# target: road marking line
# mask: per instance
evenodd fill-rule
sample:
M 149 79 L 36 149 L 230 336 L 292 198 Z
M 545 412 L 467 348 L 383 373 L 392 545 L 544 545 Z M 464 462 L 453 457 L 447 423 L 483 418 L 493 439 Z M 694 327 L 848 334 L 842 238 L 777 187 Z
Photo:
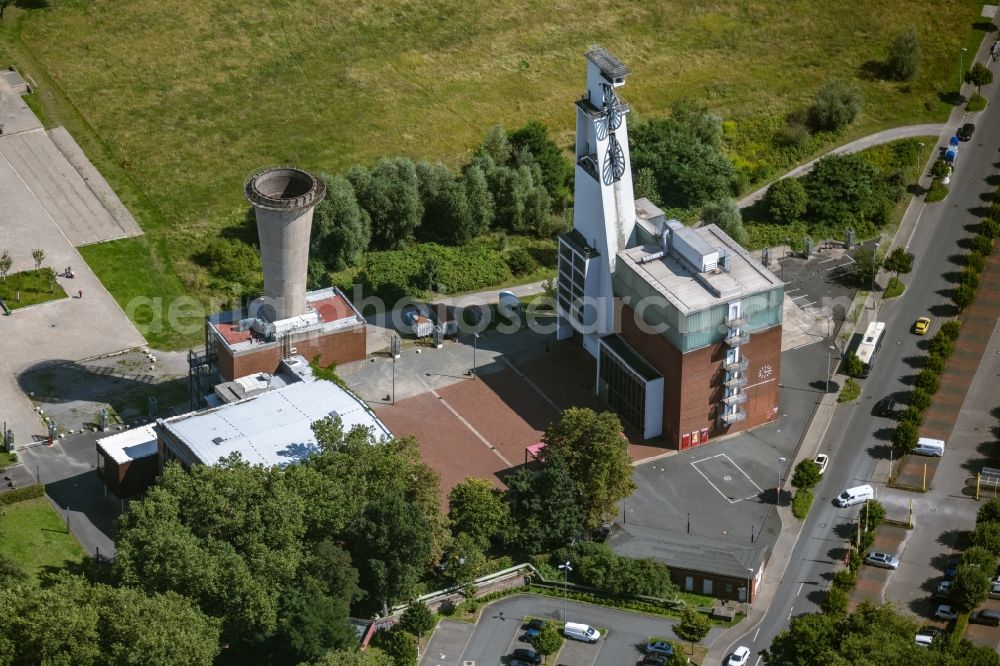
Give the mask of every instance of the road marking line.
M 517 375 L 539 394 L 557 413 L 561 413 L 562 411 L 558 405 L 551 399 L 530 379 L 503 356 L 499 356 L 500 360 L 505 364 Z
M 923 212 L 926 208 L 926 201 L 917 215 L 913 228 L 904 248 L 904 250 L 908 250 L 918 225 Z
M 752 642 L 756 643 L 757 639 L 762 627 L 758 626 L 757 630 L 754 634 L 752 641 Z
M 796 594 L 796 596 L 799 596 L 804 586 L 804 582 L 803 580 L 800 584 L 800 585 Z
M 831 257 L 831 258 L 818 262 L 817 265 L 830 262 L 831 261 L 836 261 L 837 259 L 838 258 Z
M 790 607 L 788 617 L 786 621 L 790 621 L 794 607 Z
M 710 485 L 725 499 L 732 504 L 735 503 L 732 499 L 731 501 L 728 496 L 724 493 L 711 481 L 707 475 L 695 466 L 695 463 L 691 463 L 692 467 L 700 474 L 701 474 Z
M 797 306 L 801 308 L 805 308 L 816 303 L 815 301 L 809 301 L 808 303 L 802 304 L 796 304 Z M 795 300 L 794 298 L 793 301 Z
M 762 659 L 762 656 L 759 655 L 758 658 L 755 663 L 755 666 L 759 666 L 760 663 Z
M 473 427 L 471 423 L 467 420 L 428 384 L 418 375 L 417 378 L 430 392 L 442 404 L 504 463 L 510 467 L 514 466 L 495 446 Z
M 759 492 L 763 492 L 762 488 L 759 487 L 747 473 L 726 454 L 720 454 L 728 459 L 727 460 L 743 474 Z

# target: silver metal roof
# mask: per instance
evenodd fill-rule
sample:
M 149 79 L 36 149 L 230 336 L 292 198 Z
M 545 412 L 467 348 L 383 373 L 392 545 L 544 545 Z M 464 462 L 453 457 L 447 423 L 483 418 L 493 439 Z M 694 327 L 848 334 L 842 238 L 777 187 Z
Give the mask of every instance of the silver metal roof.
M 297 383 L 212 409 L 158 421 L 157 425 L 188 449 L 195 461 L 208 465 L 214 465 L 222 458 L 238 451 L 248 463 L 269 466 L 282 466 L 302 460 L 319 449 L 311 428 L 312 423 L 332 415 L 340 416 L 346 431 L 357 425 L 371 428 L 378 439 L 391 437 L 389 430 L 361 400 L 346 390 L 329 381 L 306 381 Z
M 610 80 L 621 79 L 629 74 L 629 69 L 605 48 L 600 45 L 593 45 L 584 55 L 599 68 L 604 76 Z
M 118 464 L 123 464 L 134 460 L 151 456 L 157 454 L 157 436 L 153 425 L 149 424 L 107 436 L 97 440 L 96 446 Z

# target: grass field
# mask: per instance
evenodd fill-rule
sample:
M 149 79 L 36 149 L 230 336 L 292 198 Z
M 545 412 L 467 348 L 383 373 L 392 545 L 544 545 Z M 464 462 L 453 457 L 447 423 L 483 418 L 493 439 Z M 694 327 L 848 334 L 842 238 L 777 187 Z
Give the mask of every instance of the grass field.
M 391 3 L 363 0 L 345 6 L 332 0 L 276 0 L 266 3 L 181 2 L 177 0 L 50 0 L 42 10 L 9 9 L 0 33 L 0 56 L 17 63 L 38 85 L 37 100 L 48 123 L 65 124 L 140 221 L 150 240 L 84 251 L 88 261 L 120 302 L 133 292 L 161 287 L 166 298 L 185 291 L 207 299 L 204 273 L 190 259 L 220 229 L 238 224 L 247 208 L 240 191 L 243 176 L 263 164 L 288 163 L 333 173 L 395 153 L 459 165 L 493 123 L 515 128 L 534 118 L 545 122 L 568 149 L 575 120 L 573 101 L 584 88 L 584 49 L 600 41 L 628 65 L 633 73 L 623 93 L 638 116 L 662 115 L 673 100 L 686 96 L 705 103 L 726 120 L 727 147 L 737 164 L 762 177 L 785 166 L 771 139 L 789 113 L 803 110 L 829 77 L 855 81 L 865 95 L 862 116 L 838 142 L 885 127 L 944 118 L 958 83 L 958 57 L 964 45 L 973 52 L 983 35 L 976 23 L 981 4 L 969 0 L 818 3 L 802 1 L 629 1 L 608 5 L 581 2 L 414 0 Z M 912 24 L 920 33 L 924 57 L 920 76 L 907 86 L 865 78 L 866 63 L 883 59 L 891 37 Z M 152 344 L 177 348 L 187 337 L 151 337 Z
M 81 563 L 85 555 L 79 543 L 68 531 L 65 523 L 46 498 L 42 497 L 4 507 L 0 523 L 0 553 L 9 556 L 31 575 L 36 575 L 48 567 L 62 567 L 69 563 Z
M 41 269 L 20 272 L 8 275 L 5 281 L 0 282 L 0 298 L 6 303 L 7 307 L 13 310 L 66 297 L 66 293 L 58 283 L 50 280 L 49 276 Z

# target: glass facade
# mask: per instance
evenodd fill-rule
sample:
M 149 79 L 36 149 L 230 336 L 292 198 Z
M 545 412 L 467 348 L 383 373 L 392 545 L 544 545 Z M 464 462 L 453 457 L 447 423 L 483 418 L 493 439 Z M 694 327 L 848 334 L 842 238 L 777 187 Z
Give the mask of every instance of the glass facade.
M 644 431 L 646 387 L 644 380 L 616 355 L 605 344 L 601 344 L 599 366 L 600 364 L 599 394 L 627 423 L 640 431 Z
M 559 241 L 558 273 L 557 296 L 558 304 L 562 311 L 578 322 L 583 322 L 583 315 L 582 311 L 587 260 L 582 251 L 562 237 Z

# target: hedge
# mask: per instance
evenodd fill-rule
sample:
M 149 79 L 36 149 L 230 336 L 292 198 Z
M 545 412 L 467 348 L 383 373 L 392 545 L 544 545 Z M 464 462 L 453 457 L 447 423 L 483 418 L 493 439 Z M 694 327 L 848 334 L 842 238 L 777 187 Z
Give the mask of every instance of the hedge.
M 807 489 L 798 489 L 795 493 L 792 503 L 792 510 L 793 514 L 796 518 L 801 520 L 805 518 L 813 501 L 813 494 L 811 490 Z
M 14 504 L 28 500 L 43 497 L 45 493 L 44 485 L 40 484 L 34 484 L 32 485 L 19 488 L 0 494 L 0 505 L 4 506 Z

